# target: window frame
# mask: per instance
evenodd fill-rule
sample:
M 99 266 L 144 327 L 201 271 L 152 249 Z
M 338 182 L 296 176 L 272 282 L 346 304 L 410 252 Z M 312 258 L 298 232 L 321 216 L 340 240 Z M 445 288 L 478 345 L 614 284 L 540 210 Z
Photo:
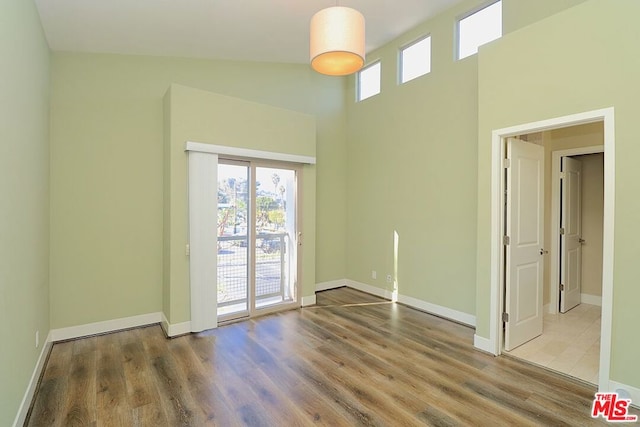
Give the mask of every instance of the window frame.
M 457 61 L 461 60 L 477 55 L 477 52 L 473 54 L 468 55 L 463 58 L 460 57 L 460 23 L 465 19 L 487 8 L 492 6 L 497 3 L 502 3 L 502 0 L 491 0 L 481 4 L 474 8 L 456 17 L 454 29 L 454 59 Z M 504 37 L 504 24 L 503 19 L 504 15 L 502 12 L 501 17 L 501 34 L 500 38 Z M 481 46 L 483 45 L 479 45 L 478 48 Z
M 432 69 L 432 38 L 431 33 L 427 33 L 412 41 L 399 47 L 398 52 L 398 84 L 402 85 L 431 73 Z M 429 67 L 429 71 L 423 74 L 417 76 L 403 82 L 404 62 L 404 51 L 423 41 L 427 40 L 429 38 L 429 55 L 428 59 Z
M 371 62 L 365 66 L 356 73 L 356 102 L 361 102 L 365 100 L 373 97 L 381 93 L 382 69 L 381 59 L 376 60 Z M 370 95 L 365 98 L 361 98 L 361 77 L 362 73 L 377 65 L 381 66 L 380 67 L 379 89 L 377 93 Z

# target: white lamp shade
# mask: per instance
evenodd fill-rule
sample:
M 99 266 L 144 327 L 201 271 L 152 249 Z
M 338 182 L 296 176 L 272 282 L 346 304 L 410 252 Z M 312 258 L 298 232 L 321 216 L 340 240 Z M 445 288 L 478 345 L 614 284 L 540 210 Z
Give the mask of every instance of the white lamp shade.
M 359 70 L 364 65 L 365 57 L 365 23 L 364 16 L 356 10 L 351 8 L 335 6 L 324 9 L 316 13 L 311 19 L 310 32 L 310 58 L 312 68 L 318 72 L 324 74 L 337 76 L 351 74 Z

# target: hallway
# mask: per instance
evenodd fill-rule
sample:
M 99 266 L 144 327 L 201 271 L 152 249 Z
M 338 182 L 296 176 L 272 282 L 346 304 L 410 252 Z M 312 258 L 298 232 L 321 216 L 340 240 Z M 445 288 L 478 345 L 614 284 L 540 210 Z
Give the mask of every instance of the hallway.
M 543 334 L 513 350 L 505 353 L 594 384 L 598 384 L 601 307 L 582 303 L 565 314 L 551 314 L 545 313 L 544 318 Z

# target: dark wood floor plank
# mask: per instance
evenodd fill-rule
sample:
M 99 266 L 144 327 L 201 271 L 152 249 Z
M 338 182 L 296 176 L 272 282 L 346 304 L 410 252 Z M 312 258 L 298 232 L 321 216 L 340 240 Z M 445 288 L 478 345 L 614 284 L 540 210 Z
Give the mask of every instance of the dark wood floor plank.
M 269 381 L 277 387 L 284 396 L 288 396 L 288 399 L 306 415 L 307 420 L 316 425 L 336 426 L 347 425 L 346 414 L 340 412 L 340 408 L 335 405 L 306 382 L 302 382 L 296 372 L 288 367 L 285 363 L 280 362 L 268 366 L 264 365 L 260 367 L 267 376 Z M 292 340 L 287 339 L 283 341 L 282 328 L 276 327 L 261 328 L 263 322 L 258 320 L 253 336 L 256 343 L 272 354 L 277 360 L 282 361 L 291 357 L 301 355 L 301 349 L 311 350 L 312 347 L 300 346 L 296 352 L 288 352 L 288 347 L 285 343 Z M 285 323 L 286 317 L 279 316 L 271 320 L 281 324 Z
M 475 422 L 477 410 L 474 405 L 480 408 L 492 404 L 470 394 L 460 390 L 456 383 L 451 380 L 456 376 L 449 371 L 442 372 L 438 370 L 441 366 L 436 363 L 429 363 L 429 359 L 425 358 L 423 353 L 427 348 L 410 349 L 406 342 L 399 345 L 386 340 L 383 349 L 388 351 L 381 352 L 379 347 L 384 335 L 377 337 L 372 334 L 368 334 L 368 339 L 360 340 L 361 336 L 367 332 L 354 326 L 353 331 L 345 328 L 340 332 L 336 332 L 342 339 L 339 345 L 332 346 L 333 351 L 344 346 L 343 354 L 336 359 L 341 366 L 345 364 L 347 360 L 352 359 L 364 370 L 378 368 L 378 373 L 374 370 L 366 373 L 371 382 L 378 380 L 380 385 L 384 385 L 382 378 L 399 379 L 395 384 L 387 384 L 390 395 L 399 401 L 403 402 L 403 396 L 395 394 L 399 387 L 407 387 L 406 393 L 418 393 L 424 400 L 422 405 L 426 408 L 432 407 L 452 397 L 458 400 L 464 400 L 466 405 L 455 405 L 448 408 L 447 417 L 462 423 Z M 514 417 L 506 411 L 499 411 L 495 408 L 486 417 L 495 421 L 510 421 L 514 424 L 521 424 L 525 421 Z M 324 325 L 329 330 L 339 328 L 334 322 Z M 321 349 L 321 353 L 331 354 L 332 349 Z M 389 358 L 384 357 L 376 359 L 376 354 L 393 356 Z
M 55 378 L 43 379 L 39 386 L 38 397 L 35 401 L 30 415 L 31 425 L 40 427 L 61 426 L 63 420 L 61 419 L 66 402 L 66 387 L 67 379 L 63 377 L 53 377 Z
M 187 389 L 186 378 L 180 374 L 179 369 L 170 352 L 167 351 L 165 355 L 156 357 L 151 361 L 153 376 L 160 391 L 161 402 L 166 412 L 168 423 L 173 426 L 193 426 L 198 425 L 200 411 L 196 407 Z
M 158 400 L 158 395 L 153 383 L 150 379 L 150 369 L 146 354 L 142 343 L 138 341 L 132 341 L 124 344 L 122 348 L 123 364 L 123 369 L 126 381 L 127 397 L 129 407 L 133 409 L 153 403 Z
M 245 390 L 245 395 L 240 400 L 239 411 L 245 418 L 252 413 L 247 410 L 251 405 L 251 400 L 247 401 L 247 396 L 260 403 L 270 419 L 267 425 L 307 425 L 316 424 L 322 420 L 330 419 L 329 411 L 321 411 L 326 417 L 319 416 L 318 411 L 312 413 L 293 403 L 297 399 L 292 399 L 291 395 L 284 393 L 278 385 L 284 378 L 280 378 L 282 365 L 278 357 L 269 352 L 262 344 L 266 338 L 263 334 L 262 339 L 258 340 L 255 333 L 257 323 L 261 323 L 260 319 L 256 322 L 245 322 L 218 334 L 217 338 L 220 344 L 227 347 L 234 346 L 237 351 L 232 351 L 229 358 L 224 355 L 220 375 L 225 378 L 225 383 L 241 382 L 233 386 Z M 233 394 L 229 394 L 229 400 L 237 401 L 238 390 L 232 390 Z M 294 393 L 300 392 L 300 383 Z M 279 317 L 274 315 L 274 320 L 278 322 Z M 224 370 L 225 362 L 229 369 Z
M 96 378 L 97 394 L 97 418 L 101 419 L 108 413 L 116 412 L 128 406 L 128 402 L 123 368 L 124 362 L 118 337 L 119 334 L 110 334 L 103 337 L 96 342 L 97 366 Z
M 509 357 L 493 357 L 472 348 L 474 329 L 348 288 L 317 293 L 317 306 L 289 311 L 222 326 L 217 329 L 167 340 L 158 325 L 54 344 L 26 424 L 30 426 L 299 426 L 385 426 L 408 425 L 461 426 L 608 425 L 603 419 L 591 419 L 590 410 L 596 388 Z
M 174 355 L 178 365 L 186 379 L 186 385 L 197 408 L 200 413 L 198 416 L 201 420 L 201 425 L 233 425 L 234 422 L 233 415 L 223 395 L 220 391 L 215 381 L 211 381 L 207 375 L 205 370 L 190 344 L 189 337 L 180 337 L 169 342 L 169 347 Z
M 169 424 L 164 411 L 159 402 L 150 403 L 146 405 L 136 407 L 132 409 L 131 414 L 130 426 L 135 427 L 160 426 L 168 426 Z
M 42 380 L 45 381 L 54 378 L 64 378 L 68 376 L 70 370 L 74 345 L 73 340 L 68 342 L 61 342 L 52 347 L 47 363 L 47 369 L 44 371 Z
M 326 376 L 326 372 L 316 365 L 301 358 L 296 358 L 285 359 L 284 363 L 298 375 L 301 381 L 307 382 L 329 401 L 334 403 L 338 406 L 340 411 L 345 414 L 348 423 L 355 425 L 370 426 L 376 426 L 385 425 L 385 423 L 376 411 L 368 408 L 355 399 L 350 396 L 348 392 L 338 385 L 334 383 Z
M 67 426 L 84 426 L 95 424 L 96 416 L 96 360 L 95 343 L 90 338 L 87 343 L 82 340 L 75 341 L 74 350 L 74 355 L 72 360 L 66 395 L 66 404 L 62 413 L 62 425 Z

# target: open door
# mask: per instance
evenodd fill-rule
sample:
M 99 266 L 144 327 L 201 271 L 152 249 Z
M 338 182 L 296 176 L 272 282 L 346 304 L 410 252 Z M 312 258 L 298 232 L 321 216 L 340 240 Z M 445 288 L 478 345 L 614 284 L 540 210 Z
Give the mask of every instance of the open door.
M 505 350 L 510 350 L 540 335 L 543 327 L 543 295 L 544 179 L 544 147 L 512 138 L 507 140 L 506 204 L 505 272 Z
M 561 253 L 560 266 L 560 311 L 564 313 L 578 305 L 581 298 L 582 245 L 581 202 L 581 191 L 582 169 L 581 161 L 570 157 L 562 157 L 561 186 L 561 219 L 560 242 Z

